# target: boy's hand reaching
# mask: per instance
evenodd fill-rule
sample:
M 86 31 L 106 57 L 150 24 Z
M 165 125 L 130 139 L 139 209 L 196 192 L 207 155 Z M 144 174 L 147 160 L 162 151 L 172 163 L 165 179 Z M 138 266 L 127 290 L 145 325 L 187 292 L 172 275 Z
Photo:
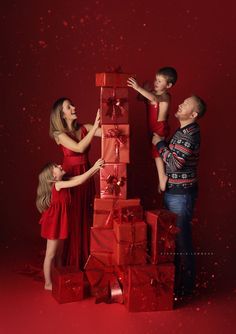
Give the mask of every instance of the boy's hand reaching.
M 158 134 L 154 133 L 153 132 L 152 143 L 152 144 L 156 146 L 158 143 L 164 139 L 164 137 L 160 137 Z
M 127 85 L 137 91 L 139 88 L 139 86 L 137 82 L 134 78 L 130 77 L 127 81 Z

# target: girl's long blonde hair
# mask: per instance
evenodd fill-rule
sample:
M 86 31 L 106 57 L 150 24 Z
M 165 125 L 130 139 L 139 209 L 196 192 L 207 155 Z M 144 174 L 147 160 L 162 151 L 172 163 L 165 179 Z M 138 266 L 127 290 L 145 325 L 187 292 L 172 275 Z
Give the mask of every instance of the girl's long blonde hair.
M 53 163 L 47 163 L 40 173 L 38 179 L 39 177 L 39 184 L 38 182 L 36 201 L 36 206 L 40 213 L 41 213 L 47 209 L 50 205 L 51 199 L 51 194 L 53 183 L 55 182 L 53 178 L 53 167 L 56 165 Z
M 49 133 L 50 137 L 51 137 L 56 140 L 57 136 L 61 133 L 64 133 L 69 132 L 66 121 L 63 117 L 63 109 L 62 111 L 64 101 L 67 100 L 71 102 L 71 100 L 70 99 L 66 97 L 62 97 L 57 100 L 53 105 L 50 116 L 50 126 Z M 72 127 L 74 131 L 78 130 L 79 126 L 77 120 L 73 120 Z

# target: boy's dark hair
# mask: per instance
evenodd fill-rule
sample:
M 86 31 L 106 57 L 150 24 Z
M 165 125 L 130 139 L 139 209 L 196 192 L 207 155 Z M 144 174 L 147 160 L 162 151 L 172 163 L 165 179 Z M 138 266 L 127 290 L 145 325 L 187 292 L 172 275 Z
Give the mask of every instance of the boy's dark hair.
M 207 106 L 204 100 L 200 98 L 200 97 L 196 95 L 192 95 L 192 96 L 195 100 L 197 102 L 198 114 L 198 118 L 199 118 L 203 117 L 206 111 L 207 107 Z
M 157 72 L 157 75 L 161 75 L 165 77 L 166 77 L 166 79 L 168 83 L 172 83 L 173 86 L 176 82 L 178 77 L 177 72 L 173 67 L 162 67 L 164 68 L 160 68 Z

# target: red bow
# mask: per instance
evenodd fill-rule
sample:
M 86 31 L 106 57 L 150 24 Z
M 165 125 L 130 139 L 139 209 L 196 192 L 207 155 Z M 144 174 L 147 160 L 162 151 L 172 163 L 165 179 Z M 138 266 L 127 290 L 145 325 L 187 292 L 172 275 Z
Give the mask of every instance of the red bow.
M 124 106 L 127 102 L 127 98 L 116 98 L 114 95 L 113 97 L 109 97 L 106 102 L 108 107 L 106 114 L 106 116 L 109 116 L 113 120 L 118 118 L 124 115 L 125 108 L 124 107 Z
M 126 179 L 125 177 L 120 177 L 120 180 L 117 176 L 113 175 L 109 175 L 106 180 L 107 184 L 108 184 L 105 190 L 105 192 L 107 192 L 112 195 L 115 194 L 115 196 L 119 196 L 120 192 L 120 188 L 123 186 L 124 186 Z

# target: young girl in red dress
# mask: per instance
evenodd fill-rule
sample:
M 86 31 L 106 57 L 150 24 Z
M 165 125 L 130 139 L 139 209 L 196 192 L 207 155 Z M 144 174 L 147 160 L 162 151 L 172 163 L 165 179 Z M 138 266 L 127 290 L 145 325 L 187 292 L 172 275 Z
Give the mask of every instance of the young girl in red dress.
M 148 100 L 148 124 L 149 130 L 152 134 L 156 133 L 160 136 L 166 138 L 169 134 L 168 116 L 170 101 L 170 95 L 167 91 L 177 82 L 177 73 L 175 69 L 171 67 L 165 67 L 160 69 L 159 69 L 156 75 L 154 83 L 154 90 L 155 91 L 151 92 L 145 89 L 138 85 L 137 81 L 133 77 L 129 78 L 127 83 L 129 87 L 131 87 L 140 93 L 144 97 Z M 159 154 L 154 145 L 152 145 L 152 156 L 155 160 L 156 166 L 158 172 L 159 182 L 159 186 L 158 184 L 159 191 L 165 191 L 167 179 L 164 164 Z
M 93 175 L 101 168 L 104 162 L 102 159 L 99 159 L 88 171 L 80 175 L 72 177 L 66 180 L 64 178 L 65 172 L 60 165 L 50 163 L 45 166 L 39 175 L 39 182 L 37 190 L 37 194 L 36 205 L 38 209 L 42 214 L 40 221 L 41 227 L 41 236 L 47 240 L 46 252 L 43 267 L 45 282 L 45 290 L 52 290 L 51 272 L 52 264 L 55 258 L 60 263 L 63 246 L 63 242 L 69 235 L 74 233 L 73 228 L 71 225 L 71 195 L 69 189 L 76 186 L 80 187 Z
M 100 114 L 98 110 L 95 121 L 93 125 L 89 124 L 80 124 L 78 121 L 78 114 L 71 100 L 65 97 L 57 100 L 53 106 L 50 117 L 50 135 L 59 146 L 62 151 L 64 158 L 62 167 L 70 177 L 84 173 L 90 168 L 88 153 L 94 136 L 101 137 L 101 129 L 99 125 L 100 121 Z M 71 223 L 73 226 L 73 232 L 66 241 L 64 249 L 64 256 L 65 264 L 74 266 L 83 269 L 89 255 L 89 244 L 90 238 L 89 229 L 92 224 L 93 205 L 95 194 L 95 184 L 92 177 L 86 183 L 79 187 L 76 187 L 71 190 L 71 208 L 72 214 Z

